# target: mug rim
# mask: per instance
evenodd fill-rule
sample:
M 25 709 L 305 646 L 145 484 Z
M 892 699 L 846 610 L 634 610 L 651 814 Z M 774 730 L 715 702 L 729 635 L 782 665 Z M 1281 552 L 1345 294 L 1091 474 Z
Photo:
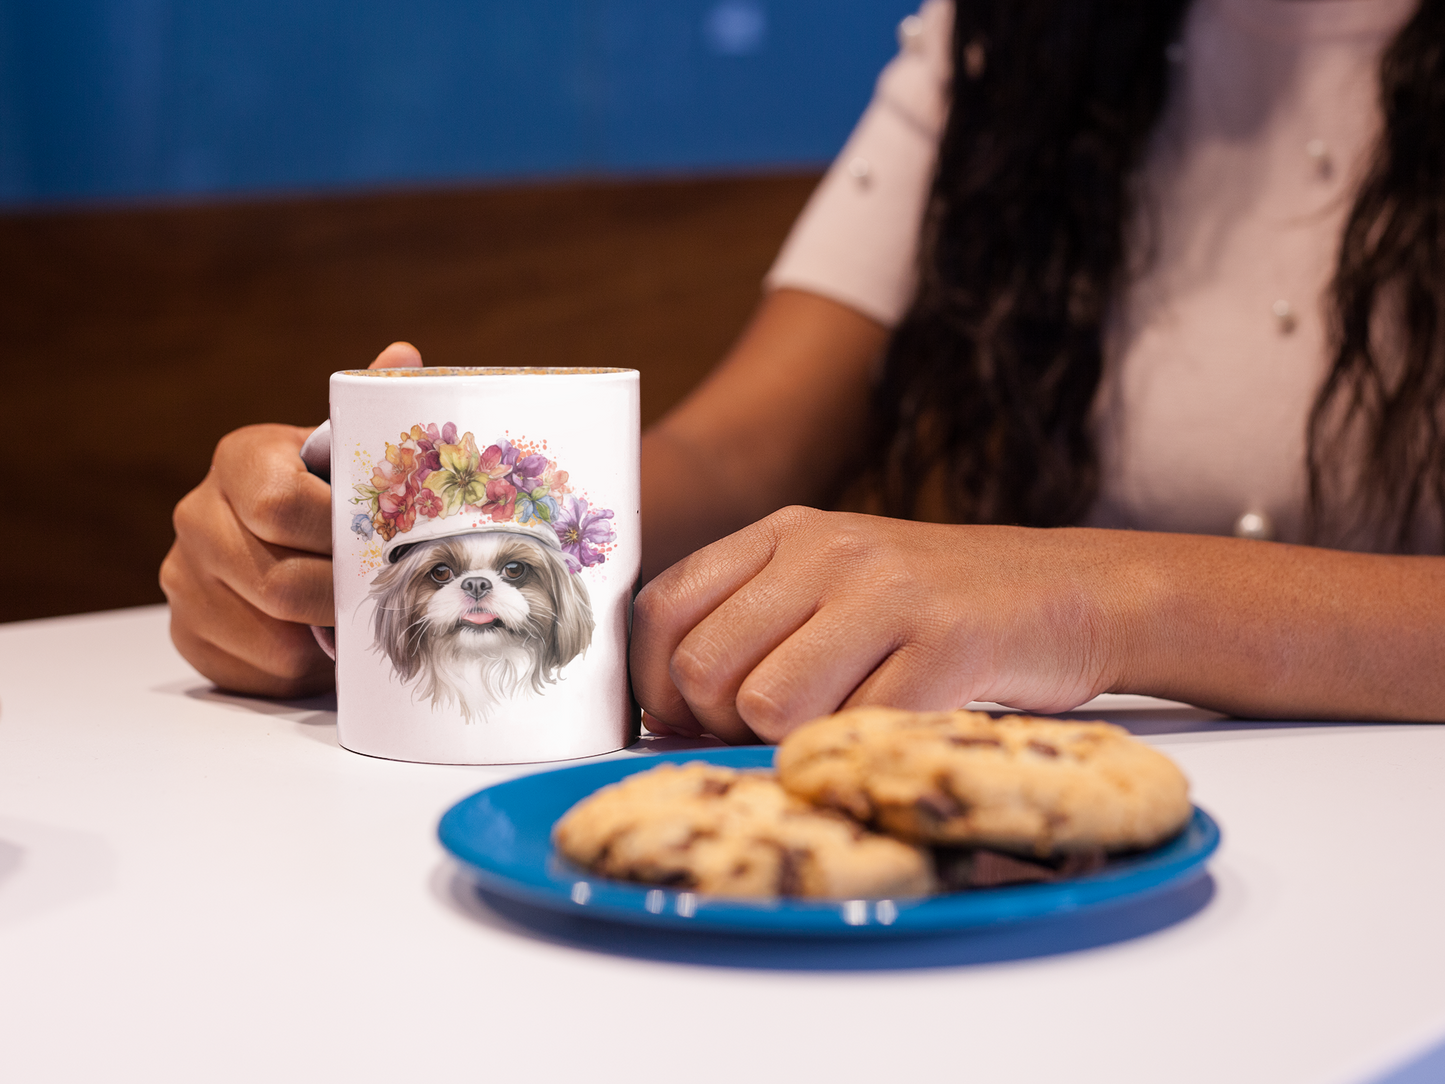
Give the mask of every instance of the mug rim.
M 353 369 L 334 372 L 332 377 L 379 378 L 400 378 L 461 379 L 494 378 L 601 377 L 639 375 L 639 370 L 630 368 L 608 367 L 501 366 L 424 366 L 375 369 Z

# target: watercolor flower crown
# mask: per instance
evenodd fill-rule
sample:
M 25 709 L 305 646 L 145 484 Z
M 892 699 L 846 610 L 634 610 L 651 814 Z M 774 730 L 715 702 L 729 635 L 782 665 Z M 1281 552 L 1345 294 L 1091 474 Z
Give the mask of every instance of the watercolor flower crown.
M 603 563 L 615 539 L 612 509 L 590 508 L 587 499 L 574 495 L 568 474 L 533 446 L 501 439 L 480 451 L 471 431 L 458 438 L 455 423 L 441 425 L 413 425 L 395 444 L 387 443 L 384 459 L 375 464 L 370 483 L 356 483 L 353 504 L 365 504 L 369 510 L 353 516 L 351 529 L 368 541 L 378 533 L 386 543 L 418 526 L 470 513 L 496 524 L 522 526 L 531 534 L 552 530 L 572 572 Z M 458 534 L 467 529 L 458 522 Z

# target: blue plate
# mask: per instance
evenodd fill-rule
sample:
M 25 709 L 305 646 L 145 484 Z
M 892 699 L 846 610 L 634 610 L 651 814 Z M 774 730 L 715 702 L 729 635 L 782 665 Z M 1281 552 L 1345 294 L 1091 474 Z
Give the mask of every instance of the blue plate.
M 748 902 L 621 882 L 591 875 L 556 854 L 549 839 L 552 826 L 568 808 L 600 787 L 665 762 L 702 761 L 738 769 L 772 767 L 772 748 L 745 747 L 609 760 L 537 774 L 489 787 L 459 802 L 444 815 L 438 828 L 441 844 L 468 867 L 482 888 L 523 903 L 560 912 L 640 925 L 753 934 L 838 937 L 905 935 L 977 928 L 1064 915 L 1140 900 L 1197 877 L 1221 839 L 1216 823 L 1198 807 L 1184 833 L 1149 853 L 1116 861 L 1097 873 L 1064 882 L 961 892 L 915 900 L 776 901 Z

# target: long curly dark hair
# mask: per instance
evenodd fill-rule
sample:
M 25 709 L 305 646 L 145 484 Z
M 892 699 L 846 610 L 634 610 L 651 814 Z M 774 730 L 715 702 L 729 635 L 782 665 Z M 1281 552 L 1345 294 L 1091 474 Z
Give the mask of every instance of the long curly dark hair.
M 1079 522 L 1097 495 L 1100 469 L 1088 422 L 1102 372 L 1102 330 L 1111 297 L 1122 281 L 1135 178 L 1169 90 L 1168 48 L 1176 42 L 1189 0 L 956 0 L 953 97 L 922 235 L 919 288 L 914 303 L 891 338 L 873 412 L 888 451 L 874 481 L 883 512 L 918 517 L 928 492 L 943 494 L 947 519 L 1057 526 Z M 1412 548 L 1422 514 L 1445 515 L 1445 165 L 1445 0 L 1424 0 L 1382 57 L 1380 81 L 1385 128 L 1345 228 L 1332 293 L 1334 360 L 1312 411 L 1307 437 L 1312 531 L 1331 517 L 1353 525 L 1349 544 Z M 1381 316 L 1398 331 L 1382 358 Z

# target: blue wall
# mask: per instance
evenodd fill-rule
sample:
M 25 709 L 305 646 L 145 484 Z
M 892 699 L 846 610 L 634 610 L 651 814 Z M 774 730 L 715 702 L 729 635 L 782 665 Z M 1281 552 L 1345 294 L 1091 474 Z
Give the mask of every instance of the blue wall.
M 0 0 L 0 204 L 379 186 L 577 174 L 750 169 L 825 161 L 837 150 L 867 99 L 877 72 L 895 50 L 894 26 L 916 0 Z

